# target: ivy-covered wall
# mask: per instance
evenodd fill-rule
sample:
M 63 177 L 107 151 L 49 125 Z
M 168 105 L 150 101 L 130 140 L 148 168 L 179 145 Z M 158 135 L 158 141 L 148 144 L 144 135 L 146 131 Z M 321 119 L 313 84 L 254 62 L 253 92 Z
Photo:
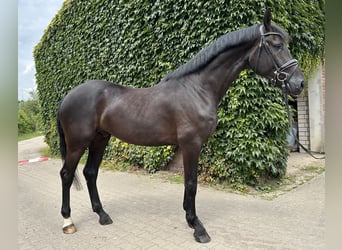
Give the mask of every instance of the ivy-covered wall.
M 58 153 L 58 145 L 56 125 L 56 114 L 58 103 L 65 94 L 80 83 L 90 79 L 102 79 L 136 87 L 146 87 L 156 84 L 168 73 L 189 60 L 201 49 L 223 34 L 261 22 L 265 8 L 270 7 L 273 12 L 273 21 L 288 31 L 293 39 L 289 46 L 293 56 L 298 59 L 301 67 L 308 75 L 310 71 L 324 55 L 324 1 L 280 0 L 276 1 L 204 0 L 118 0 L 114 1 L 98 0 L 66 0 L 62 8 L 50 24 L 34 51 L 37 84 L 46 134 L 46 140 L 54 153 Z M 200 161 L 200 172 L 210 180 L 225 180 L 253 184 L 263 177 L 274 176 L 282 176 L 285 172 L 288 153 L 286 139 L 287 123 L 281 91 L 269 85 L 250 71 L 244 71 L 229 90 L 219 108 L 219 124 L 216 132 L 203 149 Z M 174 147 L 148 148 L 128 145 L 113 139 L 107 149 L 106 156 L 144 167 L 152 172 L 167 164 L 172 157 Z

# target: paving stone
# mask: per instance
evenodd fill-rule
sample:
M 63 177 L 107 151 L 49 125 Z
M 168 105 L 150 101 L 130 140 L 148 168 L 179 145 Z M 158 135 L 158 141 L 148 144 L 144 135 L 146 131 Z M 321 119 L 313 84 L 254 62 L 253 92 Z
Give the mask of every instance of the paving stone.
M 250 196 L 246 196 L 220 191 L 200 186 L 197 196 L 197 212 L 212 239 L 209 244 L 198 244 L 193 237 L 193 230 L 188 227 L 185 221 L 185 214 L 182 208 L 183 190 L 184 186 L 180 184 L 171 184 L 150 176 L 128 173 L 105 171 L 100 171 L 98 179 L 98 186 L 100 195 L 104 208 L 113 220 L 113 224 L 104 226 L 98 224 L 98 216 L 92 211 L 85 182 L 82 177 L 83 191 L 71 190 L 71 202 L 72 216 L 78 231 L 72 235 L 64 235 L 62 231 L 62 218 L 60 214 L 61 200 L 61 183 L 59 177 L 61 161 L 53 159 L 49 161 L 18 165 L 18 249 L 48 249 L 183 249 L 324 249 L 325 220 L 324 197 L 324 174 L 320 175 L 311 181 L 271 201 Z M 24 156 L 22 152 L 19 143 L 19 155 Z M 82 166 L 78 167 L 81 173 Z M 33 153 L 28 153 L 36 157 Z

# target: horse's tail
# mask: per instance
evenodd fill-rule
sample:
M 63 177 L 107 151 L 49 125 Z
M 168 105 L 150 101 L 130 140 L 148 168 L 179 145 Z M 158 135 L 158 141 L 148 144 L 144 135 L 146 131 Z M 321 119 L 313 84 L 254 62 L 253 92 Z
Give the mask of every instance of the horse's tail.
M 59 136 L 60 146 L 60 153 L 63 161 L 65 161 L 67 152 L 66 147 L 65 136 L 63 128 L 60 121 L 59 113 L 61 104 L 63 100 L 63 98 L 59 103 L 58 107 L 57 116 L 57 128 Z M 77 173 L 77 169 L 74 174 L 74 176 L 73 183 L 77 190 L 81 190 L 82 188 L 82 186 Z
M 63 100 L 63 98 L 59 103 L 57 115 L 57 126 L 59 137 L 60 145 L 60 153 L 63 161 L 65 160 L 66 156 L 66 145 L 64 131 L 61 124 L 59 114 L 60 107 Z

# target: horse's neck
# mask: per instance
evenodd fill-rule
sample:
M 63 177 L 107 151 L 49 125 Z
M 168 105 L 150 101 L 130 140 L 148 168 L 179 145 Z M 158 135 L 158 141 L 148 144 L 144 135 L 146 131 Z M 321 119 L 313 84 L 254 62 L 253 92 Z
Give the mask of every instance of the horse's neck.
M 221 54 L 217 57 L 208 65 L 203 70 L 201 75 L 201 81 L 206 87 L 210 91 L 211 91 L 216 100 L 217 105 L 219 104 L 228 89 L 232 83 L 238 76 L 240 72 L 248 67 L 248 58 L 249 54 L 250 46 L 244 46 L 238 49 L 237 48 L 229 50 Z

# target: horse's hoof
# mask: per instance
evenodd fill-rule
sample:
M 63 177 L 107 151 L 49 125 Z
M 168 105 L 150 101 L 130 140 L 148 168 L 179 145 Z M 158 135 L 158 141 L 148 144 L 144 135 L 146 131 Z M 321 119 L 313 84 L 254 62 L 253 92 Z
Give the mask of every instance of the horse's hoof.
M 113 222 L 109 215 L 103 215 L 105 216 L 101 216 L 99 220 L 99 223 L 102 225 L 108 225 L 113 223 Z
M 74 224 L 70 224 L 70 225 L 63 227 L 63 233 L 66 234 L 72 234 L 76 232 L 77 231 L 75 226 Z
M 202 243 L 206 243 L 210 242 L 211 239 L 207 232 L 205 231 L 200 234 L 195 231 L 194 233 L 194 237 L 197 242 Z

